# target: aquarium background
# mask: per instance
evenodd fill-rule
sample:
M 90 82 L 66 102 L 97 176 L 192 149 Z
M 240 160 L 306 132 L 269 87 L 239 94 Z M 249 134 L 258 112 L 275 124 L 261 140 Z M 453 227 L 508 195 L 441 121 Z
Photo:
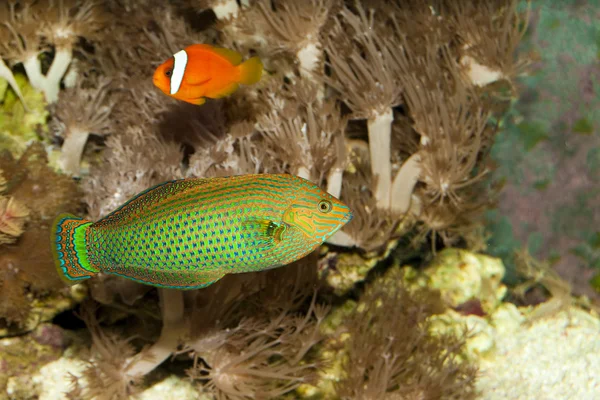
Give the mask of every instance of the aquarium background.
M 385 399 L 600 399 L 600 302 L 600 2 L 596 0 L 368 1 L 340 0 L 138 0 L 14 0 L 0 4 L 0 399 Z M 50 241 L 55 216 L 65 212 L 96 222 L 138 193 L 167 179 L 211 178 L 254 173 L 289 173 L 308 179 L 350 206 L 355 218 L 311 255 L 284 267 L 255 273 L 229 275 L 202 290 L 185 291 L 155 288 L 103 272 L 75 286 L 59 278 Z M 151 83 L 154 68 L 191 43 L 208 43 L 237 51 L 245 59 L 258 55 L 264 64 L 262 80 L 198 107 L 166 96 Z
M 598 154 L 600 150 L 598 133 L 600 68 L 600 31 L 595 21 L 598 15 L 598 3 L 593 1 L 566 1 L 558 3 L 533 1 L 530 26 L 521 46 L 522 51 L 532 51 L 536 57 L 527 75 L 517 78 L 521 96 L 514 101 L 492 151 L 494 159 L 498 162 L 496 177 L 505 181 L 498 208 L 488 213 L 489 227 L 493 233 L 489 252 L 503 258 L 508 268 L 515 268 L 511 260 L 514 249 L 525 245 L 533 256 L 547 260 L 567 280 L 573 284 L 575 291 L 597 299 L 597 293 L 589 284 L 598 273 L 599 253 L 598 215 L 600 211 Z

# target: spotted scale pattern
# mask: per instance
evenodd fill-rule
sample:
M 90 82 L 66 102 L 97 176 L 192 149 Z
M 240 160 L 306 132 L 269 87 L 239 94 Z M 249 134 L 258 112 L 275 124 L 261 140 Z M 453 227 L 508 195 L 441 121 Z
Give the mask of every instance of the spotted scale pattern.
M 166 182 L 138 195 L 104 218 L 88 227 L 86 234 L 86 247 L 89 269 L 122 276 L 159 287 L 190 288 L 205 287 L 226 274 L 262 270 L 285 265 L 310 253 L 351 218 L 351 213 L 345 205 L 310 182 L 294 176 L 261 174 L 209 179 L 189 179 Z M 319 204 L 329 205 L 327 212 L 319 211 Z

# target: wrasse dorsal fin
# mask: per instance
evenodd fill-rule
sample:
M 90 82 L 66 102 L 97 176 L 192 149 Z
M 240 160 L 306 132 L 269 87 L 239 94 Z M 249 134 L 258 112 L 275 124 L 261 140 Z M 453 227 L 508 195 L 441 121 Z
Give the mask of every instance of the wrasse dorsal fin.
M 212 48 L 212 52 L 213 51 L 217 54 L 226 59 L 230 62 L 235 66 L 239 65 L 242 61 L 242 55 L 239 53 L 235 51 L 229 49 L 223 48 Z
M 192 187 L 195 187 L 206 184 L 211 181 L 208 179 L 187 178 L 185 179 L 178 179 L 164 182 L 153 186 L 139 193 L 124 203 L 99 221 L 105 221 L 110 218 L 119 213 L 125 208 L 139 201 L 146 196 L 152 194 L 150 193 L 160 191 L 167 195 L 173 195 L 187 190 Z M 185 185 L 186 182 L 189 182 L 189 185 Z

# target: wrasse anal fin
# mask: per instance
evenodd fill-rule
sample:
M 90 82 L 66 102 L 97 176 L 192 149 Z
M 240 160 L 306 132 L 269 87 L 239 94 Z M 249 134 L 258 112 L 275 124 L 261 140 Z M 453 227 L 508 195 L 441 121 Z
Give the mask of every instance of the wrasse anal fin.
M 188 290 L 204 288 L 220 280 L 225 274 L 221 272 L 208 271 L 192 273 L 188 273 L 181 271 L 155 271 L 147 267 L 128 267 L 122 271 L 106 271 L 106 273 L 119 276 L 133 280 L 140 283 L 147 284 L 157 287 Z M 188 285 L 185 284 L 186 280 L 190 282 Z

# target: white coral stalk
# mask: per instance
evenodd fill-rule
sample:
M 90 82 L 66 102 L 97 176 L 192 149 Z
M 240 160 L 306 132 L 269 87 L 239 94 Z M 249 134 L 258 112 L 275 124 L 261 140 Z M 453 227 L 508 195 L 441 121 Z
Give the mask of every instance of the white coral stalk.
M 32 86 L 44 93 L 46 100 L 49 104 L 53 103 L 57 101 L 60 88 L 60 84 L 63 77 L 68 69 L 72 59 L 72 47 L 66 47 L 64 48 L 57 48 L 53 61 L 46 75 L 42 75 L 41 61 L 36 54 L 26 59 L 23 63 L 26 72 Z
M 421 168 L 420 164 L 421 156 L 418 152 L 409 157 L 402 165 L 393 181 L 391 189 L 391 197 L 390 209 L 393 213 L 400 214 L 405 214 L 409 209 L 411 204 L 412 194 L 421 174 Z
M 307 167 L 303 165 L 301 165 L 297 168 L 296 173 L 296 175 L 307 180 L 311 180 L 311 176 L 310 169 Z
M 388 209 L 390 204 L 391 168 L 390 153 L 392 122 L 393 124 L 393 112 L 390 107 L 381 113 L 377 112 L 367 120 L 368 126 L 369 145 L 372 175 L 377 178 L 377 186 L 374 194 L 377 202 L 377 206 L 383 209 Z
M 69 133 L 62 146 L 59 162 L 60 167 L 65 173 L 77 176 L 80 170 L 80 164 L 85 146 L 89 137 L 90 133 L 89 129 L 74 127 L 69 129 Z
M 3 22 L 13 38 L 7 43 L 0 44 L 4 49 L 5 56 L 15 62 L 22 62 L 27 75 L 33 87 L 43 92 L 48 103 L 53 103 L 57 101 L 61 82 L 73 58 L 73 50 L 79 38 L 84 37 L 88 40 L 94 40 L 104 24 L 101 3 L 95 0 L 85 1 L 75 1 L 51 0 L 44 2 L 22 2 L 17 8 L 17 2 L 12 1 L 8 8 L 9 19 Z M 40 54 L 47 54 L 50 50 L 54 50 L 54 56 L 48 72 L 43 75 Z
M 327 192 L 333 196 L 339 198 L 341 193 L 342 185 L 342 180 L 344 169 L 340 167 L 335 167 L 330 170 L 328 175 L 327 182 Z
M 104 79 L 99 82 L 97 89 L 86 89 L 79 87 L 69 89 L 62 94 L 59 106 L 56 113 L 57 123 L 59 120 L 64 141 L 61 151 L 59 163 L 64 172 L 78 176 L 82 155 L 90 134 L 102 135 L 108 133 L 111 123 L 110 116 L 117 101 L 109 96 L 109 90 L 110 80 Z
M 353 112 L 355 119 L 367 118 L 372 176 L 377 182 L 374 195 L 377 207 L 387 211 L 390 205 L 391 167 L 390 150 L 393 115 L 393 107 L 401 102 L 401 86 L 398 78 L 402 72 L 398 65 L 396 53 L 400 51 L 396 40 L 393 35 L 382 35 L 376 26 L 385 16 L 375 16 L 375 10 L 355 2 L 355 11 L 345 7 L 334 21 L 333 30 L 323 39 L 329 58 L 329 64 L 332 72 L 331 79 L 326 78 L 328 84 L 340 92 L 343 100 Z
M 186 333 L 186 327 L 184 313 L 184 300 L 182 291 L 173 289 L 160 289 L 159 293 L 161 297 L 163 325 L 159 340 L 148 349 L 132 357 L 126 361 L 126 374 L 133 379 L 144 376 L 153 370 L 177 350 L 180 338 Z
M 342 188 L 343 174 L 347 164 L 347 157 L 346 142 L 342 135 L 336 141 L 336 145 L 337 149 L 336 153 L 336 161 L 334 165 L 330 170 L 327 177 L 327 192 L 333 196 L 339 199 L 341 195 Z

